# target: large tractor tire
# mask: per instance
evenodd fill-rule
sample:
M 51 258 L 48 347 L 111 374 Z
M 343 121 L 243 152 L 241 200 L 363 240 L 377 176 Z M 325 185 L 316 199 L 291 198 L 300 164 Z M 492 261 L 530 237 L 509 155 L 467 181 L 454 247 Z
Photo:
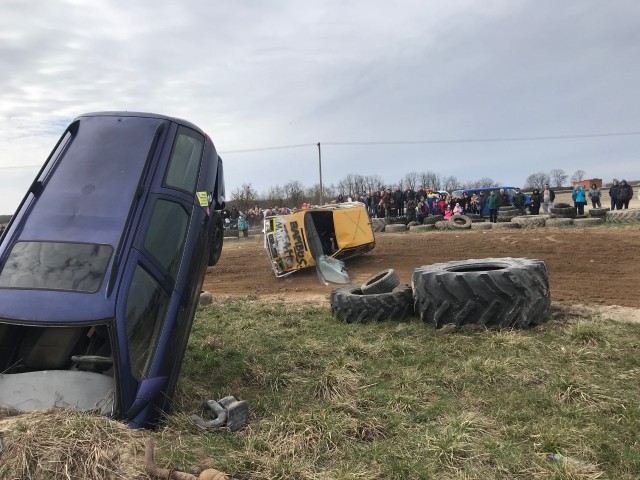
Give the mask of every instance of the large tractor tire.
M 449 221 L 443 221 L 436 221 L 435 224 L 435 228 L 439 230 L 449 230 L 451 229 L 451 225 Z
M 626 209 L 624 210 L 620 210 L 610 211 L 606 212 L 606 221 L 610 223 L 631 223 L 640 222 L 640 209 Z
M 524 216 L 518 217 L 512 219 L 511 223 L 517 224 L 522 228 L 539 228 L 545 226 L 545 218 L 538 216 Z
M 380 272 L 366 280 L 361 286 L 362 295 L 367 295 L 390 292 L 400 284 L 400 280 L 397 273 L 394 269 L 388 269 Z
M 589 218 L 578 218 L 574 219 L 573 224 L 577 226 L 587 226 L 603 224 L 604 222 L 604 218 L 600 217 L 593 217 Z
M 365 323 L 369 321 L 380 321 L 391 320 L 402 321 L 413 315 L 413 301 L 412 288 L 408 285 L 401 285 L 395 288 L 392 292 L 368 295 L 363 294 L 360 285 L 344 287 L 335 290 L 331 293 L 330 300 L 333 316 L 345 323 Z
M 414 311 L 422 320 L 432 324 L 437 328 L 447 324 L 476 324 L 490 327 L 511 328 L 521 328 L 544 322 L 548 318 L 550 311 L 550 297 L 547 271 L 543 261 L 519 258 L 490 258 L 456 261 L 426 265 L 415 269 L 413 275 Z

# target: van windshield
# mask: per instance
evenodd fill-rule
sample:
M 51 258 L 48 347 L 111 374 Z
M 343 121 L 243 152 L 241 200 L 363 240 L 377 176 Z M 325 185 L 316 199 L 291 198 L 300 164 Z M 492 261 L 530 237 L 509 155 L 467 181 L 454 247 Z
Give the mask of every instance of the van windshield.
M 14 245 L 8 258 L 0 273 L 0 288 L 11 288 L 57 290 L 95 293 L 101 286 L 113 249 L 109 245 L 63 242 L 23 241 Z

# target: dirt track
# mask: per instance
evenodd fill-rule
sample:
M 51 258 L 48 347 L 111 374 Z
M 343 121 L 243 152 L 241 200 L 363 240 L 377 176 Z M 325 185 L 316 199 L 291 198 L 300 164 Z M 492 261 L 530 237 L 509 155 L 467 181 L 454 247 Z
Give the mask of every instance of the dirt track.
M 615 305 L 640 308 L 640 292 L 638 274 L 640 270 L 640 225 L 618 227 L 546 228 L 531 230 L 491 231 L 438 231 L 419 234 L 377 234 L 375 249 L 363 256 L 346 262 L 352 283 L 359 283 L 381 270 L 388 268 L 396 269 L 402 282 L 410 283 L 413 269 L 421 265 L 459 259 L 497 257 L 519 257 L 538 258 L 545 261 L 549 274 L 552 300 L 604 305 Z M 276 279 L 270 267 L 267 255 L 259 238 L 225 243 L 220 264 L 208 270 L 203 288 L 217 296 L 256 294 L 262 296 L 280 296 L 287 298 L 315 300 L 327 295 L 335 286 L 324 286 L 319 283 L 314 269 L 297 273 L 284 279 Z

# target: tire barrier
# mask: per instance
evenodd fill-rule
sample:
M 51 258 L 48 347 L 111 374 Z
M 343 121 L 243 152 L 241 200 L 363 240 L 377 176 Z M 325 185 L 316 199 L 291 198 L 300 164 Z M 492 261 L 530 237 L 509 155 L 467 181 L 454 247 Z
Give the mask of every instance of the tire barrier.
M 443 221 L 436 221 L 435 224 L 435 228 L 439 230 L 449 230 L 451 229 L 451 225 L 449 221 Z
M 620 210 L 610 211 L 606 212 L 606 221 L 610 223 L 631 223 L 640 222 L 640 209 L 627 209 L 625 210 Z
M 389 223 L 387 219 L 385 218 L 372 218 L 370 221 L 373 232 L 380 232 L 384 231 L 385 226 Z
M 470 229 L 472 224 L 472 219 L 465 215 L 453 215 L 449 220 L 450 224 L 451 224 L 450 229 Z
M 438 221 L 443 221 L 444 219 L 445 218 L 441 215 L 436 215 L 434 216 L 426 217 L 423 221 L 423 225 L 427 225 L 429 224 L 433 225 L 434 224 Z
M 393 233 L 404 232 L 407 230 L 407 226 L 404 224 L 389 224 L 384 227 L 384 232 L 389 233 Z
M 593 208 L 589 211 L 589 215 L 592 217 L 605 217 L 607 212 L 611 209 L 607 208 Z
M 605 222 L 604 218 L 600 217 L 594 217 L 590 218 L 586 218 L 574 219 L 573 224 L 577 226 L 585 226 L 602 224 Z
M 521 328 L 541 323 L 548 319 L 550 311 L 550 297 L 547 271 L 543 261 L 519 258 L 488 258 L 490 259 L 456 261 L 423 266 L 416 269 L 413 274 L 414 302 L 414 309 L 423 321 L 430 323 L 437 328 L 445 324 L 476 324 L 490 327 L 511 328 Z
M 541 217 L 537 216 L 523 216 L 512 219 L 511 223 L 520 225 L 520 228 L 540 228 L 545 226 L 545 219 Z
M 573 225 L 573 219 L 569 218 L 550 218 L 545 221 L 545 226 L 548 227 L 564 227 Z
M 520 225 L 511 221 L 509 222 L 502 222 L 494 223 L 492 229 L 515 229 L 520 228 Z
M 431 224 L 426 224 L 428 225 L 418 225 L 409 227 L 409 232 L 412 233 L 418 233 L 430 231 L 435 230 L 435 225 Z
M 489 222 L 485 222 L 487 223 L 473 223 L 471 229 L 474 230 L 490 230 L 492 229 L 494 224 Z

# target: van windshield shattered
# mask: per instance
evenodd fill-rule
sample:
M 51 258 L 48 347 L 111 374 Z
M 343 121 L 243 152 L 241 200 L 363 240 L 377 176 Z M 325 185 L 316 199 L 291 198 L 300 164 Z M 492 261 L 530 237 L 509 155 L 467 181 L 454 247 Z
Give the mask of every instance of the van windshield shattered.
M 111 246 L 95 244 L 62 242 L 23 241 L 15 244 L 0 274 L 0 288 L 16 288 L 72 291 L 94 293 L 100 288 L 113 250 Z

